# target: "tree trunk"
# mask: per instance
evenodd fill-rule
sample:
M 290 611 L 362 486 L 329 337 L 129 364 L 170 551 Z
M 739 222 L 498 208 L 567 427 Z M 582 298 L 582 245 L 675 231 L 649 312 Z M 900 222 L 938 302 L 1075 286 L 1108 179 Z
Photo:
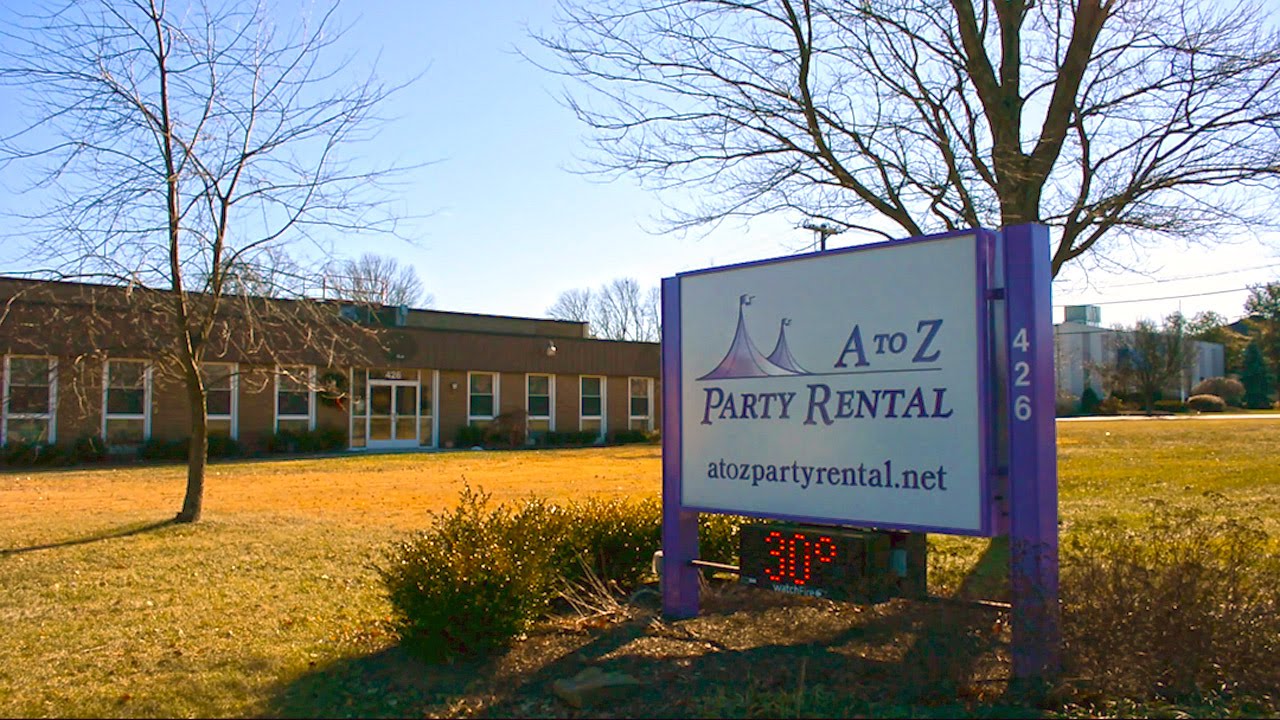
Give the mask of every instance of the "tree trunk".
M 207 463 L 208 429 L 206 406 L 206 394 L 194 361 L 185 370 L 191 417 L 191 432 L 189 450 L 187 484 L 182 509 L 175 518 L 176 522 L 193 523 L 199 520 L 202 513 L 204 480 Z

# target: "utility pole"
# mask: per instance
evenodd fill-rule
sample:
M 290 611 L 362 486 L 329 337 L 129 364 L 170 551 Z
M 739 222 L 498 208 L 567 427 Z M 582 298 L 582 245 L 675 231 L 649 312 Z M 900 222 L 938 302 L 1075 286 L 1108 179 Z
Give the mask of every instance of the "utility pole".
M 815 223 L 811 221 L 806 221 L 802 224 L 802 228 L 814 231 L 817 237 L 817 244 L 821 253 L 827 250 L 826 245 L 828 237 L 842 233 L 844 230 L 827 223 Z

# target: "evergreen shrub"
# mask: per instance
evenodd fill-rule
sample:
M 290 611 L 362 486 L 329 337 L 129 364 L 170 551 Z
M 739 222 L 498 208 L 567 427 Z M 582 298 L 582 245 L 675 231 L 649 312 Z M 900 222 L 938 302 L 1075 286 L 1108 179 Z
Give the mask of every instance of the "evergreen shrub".
M 1098 413 L 1102 400 L 1092 386 L 1086 386 L 1081 395 L 1079 401 L 1079 410 L 1082 415 L 1093 415 Z

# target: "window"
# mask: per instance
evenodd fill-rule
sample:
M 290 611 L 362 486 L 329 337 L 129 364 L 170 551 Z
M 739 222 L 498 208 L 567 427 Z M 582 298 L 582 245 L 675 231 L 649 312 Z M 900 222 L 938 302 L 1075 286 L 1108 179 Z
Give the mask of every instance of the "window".
M 651 403 L 653 388 L 652 378 L 632 377 L 629 381 L 629 429 L 633 431 L 650 432 L 653 428 L 652 424 Z
M 150 437 L 150 420 L 151 368 L 145 360 L 112 360 L 107 361 L 105 366 L 104 403 L 105 408 L 103 434 L 108 447 L 126 447 L 140 444 Z
M 603 417 L 604 399 L 604 378 L 596 376 L 580 376 L 580 430 L 585 431 L 594 431 L 602 437 L 606 431 Z
M 478 420 L 490 420 L 494 418 L 497 405 L 497 377 L 495 373 L 479 372 L 468 372 L 468 405 L 469 421 Z
M 526 409 L 528 416 L 528 428 L 530 432 L 547 432 L 553 430 L 553 376 L 542 374 L 528 374 L 526 378 Z
M 0 444 L 18 442 L 42 442 L 51 443 L 56 441 L 55 413 L 56 403 L 56 362 L 53 358 L 8 356 L 4 361 L 4 379 L 3 398 L 0 412 L 3 416 L 3 421 L 0 425 Z
M 276 375 L 276 431 L 302 432 L 314 429 L 314 401 L 315 369 L 310 367 L 298 366 L 296 367 L 278 367 Z
M 236 438 L 238 433 L 237 422 L 237 414 L 238 402 L 237 398 L 238 378 L 236 365 L 227 363 L 203 363 L 200 369 L 206 393 L 206 403 L 209 434 Z

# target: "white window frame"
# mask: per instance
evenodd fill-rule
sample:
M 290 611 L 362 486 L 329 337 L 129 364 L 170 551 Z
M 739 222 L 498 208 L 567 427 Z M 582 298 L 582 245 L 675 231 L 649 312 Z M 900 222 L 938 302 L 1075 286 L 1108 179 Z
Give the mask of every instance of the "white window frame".
M 46 420 L 48 424 L 48 443 L 52 444 L 56 442 L 56 433 L 58 362 L 57 357 L 40 355 L 5 355 L 3 362 L 3 388 L 0 397 L 0 447 L 8 442 L 7 432 L 9 419 L 26 420 Z M 9 361 L 14 358 L 27 359 L 43 359 L 48 362 L 49 374 L 49 411 L 43 414 L 10 412 L 10 383 L 12 375 Z
M 108 358 L 103 361 L 103 380 L 101 436 L 104 442 L 108 442 L 107 426 L 109 420 L 143 420 L 144 427 L 143 434 L 143 443 L 151 438 L 153 394 L 153 364 L 148 360 L 137 358 L 122 357 L 118 358 Z M 109 367 L 112 362 L 139 362 L 144 364 L 144 384 L 143 413 L 139 414 L 127 413 L 110 413 L 108 407 L 108 399 L 110 388 L 110 376 Z
M 477 421 L 491 421 L 499 414 L 500 406 L 500 373 L 495 371 L 467 371 L 467 399 L 466 397 L 468 425 L 472 424 Z M 473 375 L 489 375 L 492 379 L 492 414 L 487 416 L 471 414 L 472 385 L 471 381 Z
M 557 429 L 555 420 L 556 412 L 556 375 L 548 373 L 525 373 L 525 393 L 526 397 L 525 410 L 530 420 L 547 420 L 549 431 L 553 432 Z M 530 394 L 529 389 L 529 379 L 536 376 L 548 378 L 548 415 L 534 415 L 529 409 Z
M 584 431 L 585 420 L 600 420 L 600 437 L 607 437 L 607 376 L 587 375 L 579 375 L 578 400 L 579 431 Z M 587 378 L 594 378 L 600 380 L 600 414 L 591 416 L 582 413 L 584 396 L 582 392 L 582 381 Z
M 307 365 L 291 365 L 287 366 L 276 364 L 274 373 L 273 412 L 274 419 L 273 432 L 279 432 L 279 425 L 281 420 L 291 421 L 302 420 L 308 421 L 308 430 L 316 430 L 316 367 Z M 281 415 L 279 405 L 280 380 L 286 373 L 285 368 L 306 369 L 306 381 L 308 393 L 308 413 L 304 415 Z
M 430 408 L 430 415 L 432 427 L 430 446 L 422 445 L 421 447 L 439 448 L 439 371 L 435 369 L 429 369 L 430 375 L 429 384 L 431 396 Z M 421 394 L 428 383 L 422 380 L 422 373 L 426 369 L 419 369 L 419 401 L 421 405 Z M 419 413 L 419 424 L 425 416 Z M 422 441 L 420 430 L 419 443 Z
M 215 362 L 203 362 L 200 367 L 213 366 L 228 368 L 228 378 L 230 382 L 231 402 L 229 415 L 217 415 L 207 412 L 207 397 L 206 400 L 206 420 L 226 420 L 230 423 L 230 439 L 238 439 L 238 420 L 239 368 L 237 363 Z M 206 386 L 206 397 L 208 389 Z
M 647 432 L 652 432 L 654 427 L 653 417 L 654 389 L 654 383 L 651 377 L 634 376 L 628 378 L 628 430 L 630 430 L 631 422 L 638 420 L 645 420 L 646 424 Z M 647 386 L 647 393 L 646 398 L 648 402 L 648 411 L 647 415 L 639 416 L 632 414 L 632 402 L 635 396 L 632 393 L 632 382 L 636 380 L 642 380 L 646 382 Z

